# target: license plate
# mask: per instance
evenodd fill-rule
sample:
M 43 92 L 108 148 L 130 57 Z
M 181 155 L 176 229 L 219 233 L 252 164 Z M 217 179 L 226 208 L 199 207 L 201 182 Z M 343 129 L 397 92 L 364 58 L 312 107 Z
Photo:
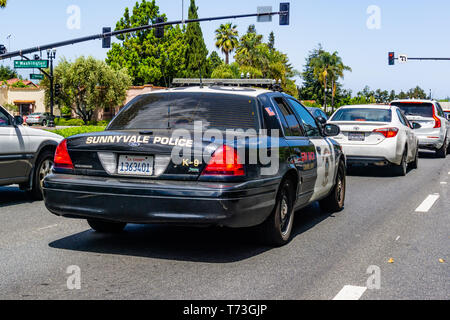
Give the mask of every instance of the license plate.
M 350 132 L 348 135 L 348 139 L 351 141 L 364 141 L 365 139 L 365 134 L 363 133 L 356 133 Z
M 147 176 L 153 176 L 153 156 L 144 156 L 124 155 L 120 155 L 119 159 L 117 171 L 118 174 L 126 175 Z

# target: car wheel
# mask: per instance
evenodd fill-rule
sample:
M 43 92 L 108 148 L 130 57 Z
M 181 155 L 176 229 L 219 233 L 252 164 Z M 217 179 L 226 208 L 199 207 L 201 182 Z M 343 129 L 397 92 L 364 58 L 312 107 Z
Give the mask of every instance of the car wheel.
M 113 222 L 109 222 L 92 219 L 88 219 L 87 221 L 90 227 L 97 232 L 102 233 L 119 233 L 123 231 L 127 224 L 125 223 Z
M 324 199 L 319 202 L 321 209 L 326 212 L 339 212 L 344 208 L 346 187 L 346 174 L 344 162 L 340 162 L 338 169 L 338 172 L 336 178 L 335 184 L 330 194 Z
M 36 163 L 35 168 L 33 179 L 33 184 L 31 194 L 34 200 L 43 200 L 43 183 L 46 176 L 51 173 L 53 165 L 54 157 L 54 153 L 51 151 L 45 151 L 41 154 L 40 154 Z
M 407 162 L 407 150 L 406 147 L 402 157 L 400 165 L 396 165 L 394 168 L 395 174 L 399 176 L 406 176 L 407 172 L 408 165 Z
M 42 122 L 42 126 L 47 127 L 48 126 L 48 122 L 49 121 L 45 120 Z
M 412 169 L 418 169 L 419 155 L 419 151 L 417 147 L 415 158 L 413 162 L 411 162 L 410 167 Z
M 263 242 L 268 245 L 273 246 L 281 246 L 286 244 L 290 241 L 294 218 L 294 212 L 293 208 L 294 200 L 294 186 L 290 180 L 284 180 L 281 185 L 278 193 L 275 207 L 268 219 L 258 228 Z
M 436 157 L 441 158 L 446 158 L 447 152 L 447 140 L 445 140 L 443 146 L 439 149 L 436 150 Z

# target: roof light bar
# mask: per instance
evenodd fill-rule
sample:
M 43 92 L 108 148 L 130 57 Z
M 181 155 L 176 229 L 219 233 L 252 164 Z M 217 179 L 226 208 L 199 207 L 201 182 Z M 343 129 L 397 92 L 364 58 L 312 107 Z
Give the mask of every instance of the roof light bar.
M 198 86 L 202 85 L 213 86 L 233 86 L 252 87 L 250 86 L 257 87 L 270 88 L 272 89 L 280 86 L 276 80 L 268 79 L 200 79 L 196 78 L 190 79 L 185 79 L 177 78 L 173 80 L 173 86 Z

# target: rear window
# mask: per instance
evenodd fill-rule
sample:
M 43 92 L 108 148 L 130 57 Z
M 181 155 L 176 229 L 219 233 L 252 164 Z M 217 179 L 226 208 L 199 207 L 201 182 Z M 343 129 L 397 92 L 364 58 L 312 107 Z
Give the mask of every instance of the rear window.
M 332 117 L 331 121 L 357 121 L 378 122 L 391 122 L 392 118 L 392 114 L 391 110 L 387 109 L 362 108 L 361 108 L 344 108 L 346 109 L 341 109 L 336 112 L 336 114 Z
M 433 104 L 429 103 L 405 103 L 395 102 L 391 104 L 398 107 L 404 112 L 406 116 L 419 116 L 432 118 L 433 116 Z
M 227 94 L 205 93 L 188 93 L 177 92 L 173 93 L 159 93 L 140 96 L 132 100 L 114 119 L 109 126 L 107 130 L 162 129 L 193 129 L 194 122 L 201 121 L 204 129 L 212 128 L 221 130 L 232 129 L 258 129 L 258 124 L 256 112 L 256 100 L 250 97 Z

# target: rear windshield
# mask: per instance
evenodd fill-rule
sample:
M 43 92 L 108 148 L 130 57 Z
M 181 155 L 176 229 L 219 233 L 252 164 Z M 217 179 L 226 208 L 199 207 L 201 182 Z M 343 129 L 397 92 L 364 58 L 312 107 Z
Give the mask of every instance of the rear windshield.
M 221 130 L 232 129 L 258 129 L 258 123 L 256 113 L 256 100 L 250 97 L 227 94 L 205 93 L 188 93 L 177 92 L 173 93 L 160 93 L 144 95 L 138 97 L 132 100 L 114 119 L 109 126 L 107 130 L 162 129 L 193 129 L 195 121 L 201 121 L 204 128 L 212 128 Z
M 433 116 L 433 104 L 429 103 L 403 103 L 395 102 L 391 104 L 398 107 L 404 112 L 406 116 L 419 116 L 432 118 Z
M 335 115 L 332 117 L 331 121 L 358 121 L 379 122 L 391 122 L 392 118 L 392 114 L 391 110 L 387 109 L 362 108 L 361 108 L 344 108 L 346 109 L 341 109 L 337 111 Z

